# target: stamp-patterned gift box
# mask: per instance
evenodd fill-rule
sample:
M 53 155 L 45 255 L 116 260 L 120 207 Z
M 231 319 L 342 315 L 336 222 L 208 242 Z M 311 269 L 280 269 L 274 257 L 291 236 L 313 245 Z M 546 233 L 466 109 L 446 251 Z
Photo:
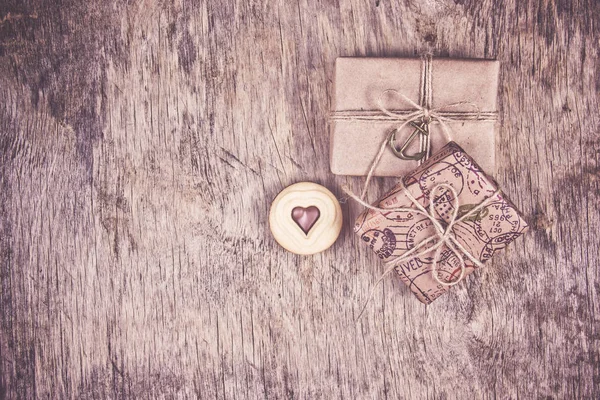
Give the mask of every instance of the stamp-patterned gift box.
M 482 264 L 525 232 L 528 226 L 518 210 L 498 188 L 497 183 L 484 172 L 464 150 L 451 141 L 425 163 L 404 178 L 402 182 L 377 202 L 376 206 L 382 209 L 406 208 L 416 210 L 394 211 L 386 212 L 368 209 L 358 217 L 354 229 L 363 241 L 386 263 L 394 265 L 397 272 L 422 303 L 428 304 L 448 290 L 448 285 L 442 283 L 457 281 L 460 276 L 470 274 L 478 267 L 469 255 Z M 445 244 L 440 244 L 438 251 L 433 250 L 439 234 L 431 219 L 435 220 L 443 227 L 451 227 L 449 234 L 464 251 L 453 251 Z M 424 243 L 423 249 L 432 251 L 417 257 L 402 257 L 410 250 Z M 429 211 L 431 218 L 419 212 L 413 200 Z M 433 276 L 434 262 L 438 280 Z M 463 263 L 457 258 L 460 253 Z

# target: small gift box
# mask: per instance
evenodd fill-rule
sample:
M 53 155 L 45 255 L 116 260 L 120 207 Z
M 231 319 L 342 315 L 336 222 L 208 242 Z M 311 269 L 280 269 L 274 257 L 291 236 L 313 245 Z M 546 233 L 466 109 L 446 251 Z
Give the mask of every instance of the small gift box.
M 415 171 L 407 175 L 399 185 L 377 202 L 376 209 L 368 209 L 358 217 L 354 230 L 386 264 L 395 269 L 402 279 L 422 302 L 428 304 L 447 291 L 448 287 L 456 283 L 492 257 L 495 252 L 505 247 L 525 232 L 528 226 L 516 208 L 502 193 L 493 179 L 486 175 L 467 153 L 454 142 L 450 142 Z
M 420 152 L 428 152 L 427 156 L 436 152 L 451 140 L 460 143 L 468 153 L 475 157 L 486 171 L 494 171 L 496 103 L 497 95 L 499 63 L 492 60 L 425 58 L 337 58 L 335 67 L 333 107 L 331 118 L 330 164 L 333 174 L 366 176 L 381 147 L 395 133 L 394 142 L 399 149 L 416 129 L 409 124 L 427 122 L 429 134 L 420 136 L 409 145 L 406 154 L 410 156 Z M 413 170 L 418 164 L 414 161 L 402 160 L 395 156 L 390 146 L 386 149 L 373 172 L 372 176 L 401 176 Z

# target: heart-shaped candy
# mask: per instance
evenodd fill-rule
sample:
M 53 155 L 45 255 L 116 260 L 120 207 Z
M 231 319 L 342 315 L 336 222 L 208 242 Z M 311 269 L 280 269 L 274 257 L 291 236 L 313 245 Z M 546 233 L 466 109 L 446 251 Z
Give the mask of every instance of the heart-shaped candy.
M 318 208 L 314 206 L 311 206 L 306 208 L 298 206 L 292 210 L 292 218 L 297 225 L 302 229 L 305 234 L 309 234 L 308 233 L 320 216 L 320 212 Z

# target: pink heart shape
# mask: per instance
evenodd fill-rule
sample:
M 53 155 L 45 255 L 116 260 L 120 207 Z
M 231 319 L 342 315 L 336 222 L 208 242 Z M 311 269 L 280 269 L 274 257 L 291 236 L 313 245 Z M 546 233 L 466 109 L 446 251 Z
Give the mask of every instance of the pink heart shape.
M 292 211 L 292 218 L 307 236 L 310 230 L 319 218 L 320 216 L 320 212 L 318 208 L 314 206 L 311 206 L 306 208 L 302 207 L 295 207 Z

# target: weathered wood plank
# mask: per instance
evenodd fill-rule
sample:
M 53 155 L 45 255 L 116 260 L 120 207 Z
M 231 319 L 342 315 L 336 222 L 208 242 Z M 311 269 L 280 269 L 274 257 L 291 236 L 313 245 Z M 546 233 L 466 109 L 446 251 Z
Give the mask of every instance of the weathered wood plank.
M 401 1 L 251 2 L 241 1 L 28 2 L 6 0 L 0 6 L 0 398 L 467 398 L 597 398 L 600 394 L 600 310 L 599 238 L 600 116 L 599 4 L 592 0 L 556 1 Z M 332 176 L 328 169 L 328 127 L 333 65 L 336 56 L 390 56 L 419 54 L 430 51 L 439 56 L 490 57 L 502 61 L 500 97 L 502 128 L 498 138 L 498 181 L 533 223 L 533 231 L 480 272 L 425 309 L 396 278 L 387 279 L 358 324 L 353 322 L 382 268 L 376 257 L 353 236 L 350 223 L 361 209 L 355 204 L 343 204 L 346 224 L 336 245 L 321 255 L 301 257 L 284 252 L 268 234 L 268 204 L 285 185 L 304 180 L 320 182 L 341 197 L 344 182 L 360 188 L 361 179 Z M 372 199 L 393 185 L 393 179 L 377 179 L 370 193 Z

